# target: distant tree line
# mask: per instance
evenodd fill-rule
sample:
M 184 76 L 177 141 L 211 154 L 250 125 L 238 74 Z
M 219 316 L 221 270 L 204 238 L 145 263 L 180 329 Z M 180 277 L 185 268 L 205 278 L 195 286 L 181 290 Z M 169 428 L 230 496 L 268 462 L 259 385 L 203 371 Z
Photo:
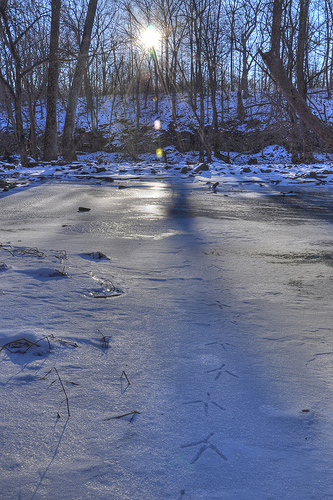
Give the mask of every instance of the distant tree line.
M 245 103 L 251 93 L 278 92 L 284 97 L 285 107 L 294 139 L 292 149 L 294 161 L 300 154 L 310 158 L 309 129 L 333 148 L 333 133 L 325 121 L 325 116 L 312 106 L 309 92 L 315 89 L 324 92 L 327 99 L 331 99 L 333 86 L 333 0 L 132 0 L 0 0 L 0 99 L 14 128 L 23 166 L 28 164 L 28 156 L 37 157 L 40 153 L 44 160 L 58 159 L 58 154 L 69 160 L 75 157 L 74 131 L 77 105 L 80 95 L 85 97 L 92 130 L 98 129 L 98 103 L 105 95 L 113 99 L 130 95 L 135 103 L 138 122 L 140 118 L 140 97 L 154 92 L 155 110 L 158 115 L 160 95 L 169 96 L 172 108 L 172 127 L 177 128 L 179 91 L 185 93 L 197 122 L 201 158 L 210 161 L 215 147 L 214 139 L 224 128 L 223 106 L 217 106 L 233 92 L 237 94 L 237 117 L 241 122 L 245 117 Z M 46 123 L 41 154 L 37 149 L 36 124 L 36 106 L 42 100 L 46 107 Z M 57 118 L 58 102 L 66 102 L 66 116 L 61 138 Z M 145 42 L 143 33 L 148 26 L 160 35 L 156 40 Z M 22 107 L 24 103 L 29 109 L 29 131 L 24 125 Z M 207 98 L 211 109 L 211 122 L 207 128 Z

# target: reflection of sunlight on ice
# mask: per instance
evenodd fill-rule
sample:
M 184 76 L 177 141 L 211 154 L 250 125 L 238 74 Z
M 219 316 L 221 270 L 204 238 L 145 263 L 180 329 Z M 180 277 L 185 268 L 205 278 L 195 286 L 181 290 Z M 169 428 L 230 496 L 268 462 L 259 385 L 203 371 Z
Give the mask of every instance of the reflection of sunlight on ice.
M 160 205 L 148 204 L 140 207 L 139 210 L 151 217 L 157 218 L 161 218 L 166 217 L 167 213 L 166 208 Z
M 152 183 L 151 182 L 149 191 L 147 193 L 147 197 L 152 198 L 164 198 L 169 197 L 171 196 L 170 191 L 171 190 L 166 189 L 166 186 L 161 184 L 162 183 Z
M 172 191 L 167 183 L 157 182 L 151 182 L 143 182 L 138 185 L 134 187 L 129 187 L 119 192 L 119 196 L 123 199 L 130 199 L 146 200 L 159 198 L 161 199 L 172 198 Z

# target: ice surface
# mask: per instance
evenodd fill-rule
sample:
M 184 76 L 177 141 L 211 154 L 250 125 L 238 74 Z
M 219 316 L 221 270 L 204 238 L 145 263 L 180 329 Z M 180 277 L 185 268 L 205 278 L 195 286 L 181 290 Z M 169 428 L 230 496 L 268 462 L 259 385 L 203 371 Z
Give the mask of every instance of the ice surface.
M 44 338 L 42 346 L 23 352 L 0 351 L 1 418 L 0 423 L 0 499 L 30 499 L 205 500 L 328 499 L 333 497 L 332 458 L 332 344 L 333 244 L 331 183 L 317 186 L 314 178 L 305 185 L 283 177 L 283 187 L 243 183 L 246 174 L 227 175 L 213 193 L 208 182 L 220 178 L 214 168 L 208 176 L 186 177 L 179 173 L 157 176 L 145 171 L 144 180 L 122 178 L 114 164 L 116 182 L 61 179 L 33 183 L 0 195 L 1 218 L 0 229 L 0 345 L 22 338 L 35 343 Z M 91 211 L 79 212 L 79 206 L 89 207 Z M 70 405 L 68 417 L 65 394 Z M 127 189 L 118 189 L 121 182 Z

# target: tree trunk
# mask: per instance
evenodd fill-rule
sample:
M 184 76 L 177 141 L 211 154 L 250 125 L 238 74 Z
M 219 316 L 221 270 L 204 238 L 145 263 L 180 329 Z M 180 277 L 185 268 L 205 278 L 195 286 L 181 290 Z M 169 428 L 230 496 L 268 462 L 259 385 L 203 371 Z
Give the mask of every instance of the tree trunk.
M 306 101 L 307 97 L 307 85 L 306 70 L 308 57 L 307 54 L 308 30 L 308 22 L 309 6 L 310 0 L 300 0 L 299 23 L 296 60 L 296 74 L 297 88 L 302 98 Z M 309 127 L 301 120 L 302 143 L 303 147 L 303 160 L 307 163 L 313 162 L 314 159 L 308 139 L 309 135 Z
M 272 77 L 280 88 L 282 93 L 289 104 L 306 126 L 318 135 L 329 146 L 333 147 L 333 132 L 328 126 L 313 114 L 305 101 L 289 79 L 286 74 L 280 55 L 281 22 L 282 10 L 282 0 L 274 0 L 273 9 L 272 29 L 271 34 L 271 47 L 270 51 L 265 53 L 261 52 L 260 53 L 263 60 L 269 70 Z
M 241 35 L 242 55 L 242 68 L 241 85 L 240 85 L 243 92 L 243 98 L 248 100 L 249 96 L 249 91 L 248 74 L 249 70 L 248 67 L 248 63 L 247 58 L 248 60 L 247 51 L 247 39 L 244 33 Z
M 330 67 L 329 61 L 330 51 L 331 40 L 330 37 L 330 28 L 328 19 L 329 19 L 328 9 L 327 4 L 327 0 L 325 3 L 325 9 L 326 31 L 327 29 L 326 36 L 326 40 L 325 63 L 325 81 L 327 92 L 327 99 L 331 99 L 332 95 L 331 93 L 329 73 Z
M 36 103 L 33 99 L 33 95 L 29 95 L 28 108 L 29 106 L 29 118 L 30 122 L 29 139 L 29 143 L 28 143 L 30 154 L 34 160 L 37 160 L 38 158 L 37 138 L 36 131 Z
M 232 93 L 235 89 L 234 84 L 234 53 L 235 33 L 235 12 L 233 8 L 232 13 L 230 31 L 230 89 Z
M 91 83 L 88 72 L 86 67 L 86 71 L 84 73 L 84 85 L 86 101 L 87 113 L 88 123 L 90 120 L 90 124 L 92 131 L 93 135 L 97 132 L 98 128 L 98 122 L 97 117 L 95 111 L 95 106 L 91 84 Z
M 214 73 L 214 77 L 213 75 L 214 80 L 211 84 L 211 95 L 212 115 L 212 125 L 214 132 L 215 136 L 217 136 L 218 132 L 218 114 L 216 98 L 216 86 L 217 88 L 216 81 L 216 73 Z
M 136 151 L 137 153 L 140 128 L 141 107 L 140 104 L 140 83 L 141 75 L 140 70 L 138 67 L 136 76 L 135 95 L 136 115 Z
M 50 51 L 48 73 L 47 98 L 47 106 L 46 122 L 44 140 L 44 146 L 43 157 L 44 161 L 57 160 L 58 158 L 58 139 L 57 116 L 58 83 L 59 67 L 58 54 L 59 44 L 60 22 L 61 0 L 52 0 L 52 13 L 50 39 Z
M 196 52 L 196 73 L 195 77 L 197 90 L 199 95 L 199 102 L 200 106 L 199 113 L 199 162 L 204 162 L 205 152 L 206 150 L 207 160 L 209 164 L 212 160 L 212 155 L 211 148 L 205 130 L 205 117 L 204 82 L 202 64 L 202 47 L 203 25 L 202 13 L 198 14 L 196 9 L 197 16 L 194 25 L 195 42 Z
M 199 82 L 198 81 L 199 93 L 200 112 L 199 119 L 199 130 L 200 142 L 199 157 L 199 161 L 203 162 L 204 160 L 205 133 L 205 128 L 204 130 L 205 122 L 205 117 L 204 98 L 203 77 L 202 73 L 201 56 L 201 51 L 197 54 L 198 62 L 198 72 L 197 74 Z
M 290 117 L 291 127 L 291 132 L 289 140 L 290 150 L 292 156 L 291 160 L 293 164 L 295 164 L 299 163 L 299 157 L 298 155 L 299 151 L 298 144 L 297 123 L 297 117 L 295 112 L 291 106 L 288 106 L 288 113 Z
M 12 102 L 11 95 L 8 88 L 3 84 L 1 80 L 0 81 L 0 91 L 4 100 L 8 120 L 14 130 L 15 130 L 15 120 L 13 112 Z
M 241 84 L 240 84 L 237 91 L 237 117 L 240 121 L 244 121 L 245 117 L 245 112 L 242 93 L 242 88 Z
M 21 83 L 16 82 L 16 94 L 14 100 L 15 129 L 16 137 L 18 145 L 22 167 L 28 167 L 28 163 L 29 163 L 26 144 L 26 138 L 25 140 L 23 121 L 22 113 L 21 92 L 22 88 Z M 18 87 L 20 87 L 21 91 L 18 91 Z
M 155 48 L 152 48 L 153 59 L 154 63 L 154 73 L 155 93 L 155 97 L 154 95 L 155 101 L 155 114 L 157 115 L 159 112 L 159 84 L 158 80 L 159 72 L 157 57 L 156 53 Z
M 190 104 L 193 110 L 196 112 L 197 106 L 197 99 L 196 78 L 196 74 L 194 61 L 195 57 L 194 52 L 193 33 L 194 29 L 193 27 L 194 23 L 193 19 L 191 19 L 190 30 L 190 41 L 189 39 L 190 47 L 190 83 L 189 96 Z
M 28 158 L 26 144 L 26 140 L 24 135 L 24 131 L 22 111 L 22 70 L 20 54 L 18 53 L 16 44 L 12 37 L 7 16 L 6 7 L 7 9 L 7 0 L 0 2 L 0 14 L 4 24 L 5 42 L 8 47 L 14 61 L 15 85 L 11 86 L 8 81 L 4 78 L 2 74 L 0 75 L 2 82 L 8 90 L 13 101 L 14 106 L 15 128 L 15 132 L 19 150 L 22 167 L 28 167 Z
M 66 161 L 70 161 L 76 158 L 74 139 L 74 131 L 77 107 L 82 82 L 82 78 L 88 59 L 89 49 L 91 40 L 91 36 L 98 0 L 89 0 L 89 2 L 83 34 L 73 80 L 70 90 L 66 112 L 62 143 L 63 156 Z
M 286 100 L 298 115 L 300 119 L 324 141 L 324 142 L 333 147 L 333 132 L 328 126 L 313 114 L 294 86 L 287 77 L 284 70 L 282 62 L 280 58 L 277 59 L 271 51 L 267 53 L 260 53 L 273 78 L 280 88 Z
M 177 87 L 176 83 L 177 69 L 177 65 L 178 51 L 173 49 L 172 54 L 172 59 L 170 75 L 171 77 L 171 91 L 172 113 L 172 119 L 173 125 L 175 125 L 177 120 Z
M 304 69 L 306 60 L 306 50 L 308 35 L 308 20 L 309 4 L 309 0 L 300 0 L 299 23 L 296 60 L 296 73 L 297 87 L 298 91 L 303 99 L 306 100 L 307 92 L 307 85 L 305 73 Z

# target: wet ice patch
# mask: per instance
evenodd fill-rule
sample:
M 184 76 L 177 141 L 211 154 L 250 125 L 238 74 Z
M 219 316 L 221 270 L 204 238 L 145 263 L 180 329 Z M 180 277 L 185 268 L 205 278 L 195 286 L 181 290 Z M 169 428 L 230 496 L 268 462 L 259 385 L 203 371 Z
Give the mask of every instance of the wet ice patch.
M 93 272 L 89 271 L 89 275 L 97 285 L 93 287 L 95 288 L 88 289 L 83 292 L 86 297 L 97 298 L 107 298 L 121 296 L 124 292 L 120 288 L 115 286 L 111 279 L 106 279 L 95 276 Z
M 115 286 L 110 280 L 100 281 L 100 286 L 86 291 L 84 294 L 88 297 L 95 298 L 104 298 L 117 297 L 123 294 L 123 291 Z

